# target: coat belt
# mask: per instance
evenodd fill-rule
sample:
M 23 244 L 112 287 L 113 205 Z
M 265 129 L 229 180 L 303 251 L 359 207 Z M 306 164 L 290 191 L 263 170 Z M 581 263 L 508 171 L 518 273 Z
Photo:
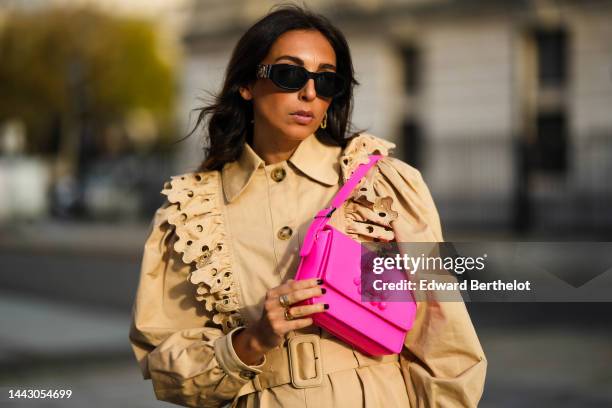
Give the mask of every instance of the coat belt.
M 290 384 L 297 388 L 307 388 L 320 386 L 323 381 L 323 376 L 339 371 L 369 366 L 399 362 L 399 354 L 380 356 L 368 356 L 354 349 L 323 331 L 321 335 L 315 334 L 298 334 L 289 338 L 283 345 L 269 351 L 266 355 L 266 362 L 261 372 L 241 388 L 236 399 L 243 395 L 281 385 Z

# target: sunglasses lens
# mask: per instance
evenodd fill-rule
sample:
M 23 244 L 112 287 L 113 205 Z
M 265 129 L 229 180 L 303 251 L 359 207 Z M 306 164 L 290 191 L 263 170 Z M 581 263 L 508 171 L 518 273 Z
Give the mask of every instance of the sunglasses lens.
M 319 95 L 326 97 L 331 97 L 336 96 L 341 93 L 344 89 L 344 80 L 338 74 L 331 72 L 327 73 L 323 73 L 317 78 L 316 85 L 316 90 Z
M 272 72 L 271 78 L 279 87 L 290 90 L 298 90 L 302 88 L 307 81 L 307 75 L 305 69 L 301 67 L 289 65 L 277 65 Z
M 309 77 L 308 72 L 304 67 L 286 64 L 273 65 L 270 75 L 270 79 L 279 87 L 283 89 L 295 91 L 303 88 L 307 82 Z M 315 87 L 317 94 L 326 97 L 332 97 L 337 96 L 344 91 L 345 83 L 344 79 L 335 72 L 324 72 L 318 74 L 315 80 Z

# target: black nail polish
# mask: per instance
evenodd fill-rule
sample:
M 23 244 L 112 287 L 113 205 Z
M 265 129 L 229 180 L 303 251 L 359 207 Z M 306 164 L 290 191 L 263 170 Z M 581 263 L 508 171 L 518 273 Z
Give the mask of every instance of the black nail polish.
M 329 309 L 329 304 L 324 304 L 324 308 L 325 310 Z
M 318 279 L 317 282 L 318 286 L 319 285 L 323 284 L 323 280 L 322 279 Z
M 321 289 L 323 295 L 324 294 L 325 294 L 327 290 L 324 288 Z

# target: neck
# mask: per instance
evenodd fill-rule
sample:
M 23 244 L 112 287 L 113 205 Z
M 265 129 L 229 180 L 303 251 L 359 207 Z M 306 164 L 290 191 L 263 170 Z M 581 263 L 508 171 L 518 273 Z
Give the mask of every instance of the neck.
M 264 160 L 266 165 L 278 163 L 289 159 L 302 140 L 294 140 L 282 137 L 274 137 L 271 132 L 258 132 L 256 128 L 253 135 L 252 148 L 262 160 Z

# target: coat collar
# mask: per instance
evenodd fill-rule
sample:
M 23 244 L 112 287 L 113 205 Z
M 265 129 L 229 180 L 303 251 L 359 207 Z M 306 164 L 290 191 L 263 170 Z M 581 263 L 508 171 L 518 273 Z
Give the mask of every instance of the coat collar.
M 332 146 L 322 143 L 313 133 L 301 142 L 288 161 L 307 176 L 327 186 L 337 185 L 339 181 L 340 167 L 338 162 L 342 150 L 340 146 Z M 238 160 L 225 164 L 221 171 L 223 190 L 227 201 L 232 202 L 243 192 L 250 182 L 258 168 L 265 167 L 265 163 L 246 141 Z M 275 163 L 276 167 L 282 163 Z

